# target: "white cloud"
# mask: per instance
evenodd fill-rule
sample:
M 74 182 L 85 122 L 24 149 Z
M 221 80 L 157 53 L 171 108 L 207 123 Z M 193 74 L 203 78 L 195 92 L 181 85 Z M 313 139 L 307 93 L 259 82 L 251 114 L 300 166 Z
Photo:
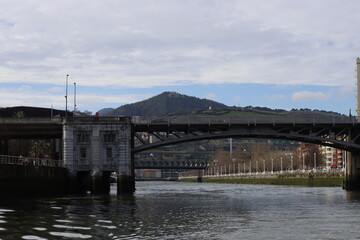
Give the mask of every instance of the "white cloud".
M 65 99 L 64 94 L 60 93 L 56 94 L 53 92 L 41 92 L 28 89 L 21 88 L 0 88 L 1 106 L 27 106 L 48 107 L 48 108 L 52 107 L 60 109 L 65 109 Z M 76 96 L 77 100 L 77 107 L 81 109 L 88 109 L 94 111 L 98 111 L 98 103 L 119 106 L 123 104 L 131 103 L 143 100 L 150 97 L 150 95 L 142 94 L 126 94 L 112 95 L 92 94 L 79 94 Z M 72 109 L 74 100 L 71 94 L 68 97 L 68 109 Z
M 355 81 L 354 72 L 355 59 L 360 51 L 360 32 L 358 28 L 360 5 L 358 0 L 339 1 L 335 0 L 319 0 L 315 1 L 289 0 L 202 0 L 198 1 L 184 0 L 137 0 L 71 1 L 3 0 L 1 4 L 0 23 L 0 83 L 3 89 L 0 99 L 1 106 L 32 104 L 38 106 L 48 105 L 63 106 L 65 76 L 70 73 L 70 80 L 87 89 L 102 86 L 97 92 L 98 101 L 108 102 L 125 103 L 142 99 L 140 95 L 123 96 L 108 95 L 107 88 L 152 88 L 190 85 L 244 83 L 260 84 L 333 86 L 342 90 L 329 93 L 313 92 L 298 92 L 291 97 L 296 101 L 327 99 L 329 95 L 350 95 Z M 78 96 L 79 103 L 96 104 L 90 92 Z M 14 83 L 30 87 L 21 91 L 24 97 L 11 93 Z M 282 98 L 278 95 L 274 94 L 267 99 Z M 214 92 L 220 101 L 222 93 Z M 43 87 L 53 94 L 44 93 Z
M 315 100 L 318 101 L 322 101 L 329 100 L 332 96 L 332 94 L 331 93 L 317 92 L 304 91 L 300 91 L 292 94 L 292 100 L 298 102 L 307 101 L 311 101 Z
M 211 100 L 215 100 L 219 97 L 218 96 L 212 93 L 208 93 L 205 97 L 207 99 Z

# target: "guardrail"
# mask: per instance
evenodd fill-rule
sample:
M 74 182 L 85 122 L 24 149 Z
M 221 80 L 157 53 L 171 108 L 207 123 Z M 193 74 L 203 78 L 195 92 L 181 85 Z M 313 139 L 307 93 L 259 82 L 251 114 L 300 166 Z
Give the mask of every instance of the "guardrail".
M 250 115 L 245 117 L 233 117 L 201 116 L 165 116 L 143 117 L 136 116 L 131 119 L 133 124 L 254 124 L 269 123 L 274 124 L 278 123 L 293 124 L 310 123 L 314 124 L 319 123 L 328 123 L 332 124 L 341 123 L 357 123 L 356 117 L 349 117 L 344 115 L 324 116 L 295 116 L 289 115 L 283 116 L 279 115 L 275 115 L 253 116 Z
M 21 124 L 22 123 L 26 124 L 31 123 L 61 123 L 63 120 L 63 118 L 59 117 L 50 117 L 46 118 L 42 117 L 36 118 L 37 117 L 27 118 L 4 118 L 0 117 L 0 123 L 17 123 Z
M 57 160 L 45 159 L 26 157 L 20 156 L 16 156 L 0 155 L 0 164 L 6 164 L 25 165 L 37 166 L 56 167 L 64 167 L 63 161 L 61 160 Z

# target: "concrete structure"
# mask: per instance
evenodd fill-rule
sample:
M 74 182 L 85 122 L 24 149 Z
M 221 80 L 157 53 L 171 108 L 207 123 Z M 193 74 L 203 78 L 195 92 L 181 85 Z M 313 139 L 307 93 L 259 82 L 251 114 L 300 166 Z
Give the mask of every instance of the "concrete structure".
M 67 118 L 63 124 L 63 157 L 64 163 L 68 170 L 70 177 L 74 183 L 72 192 L 79 192 L 90 191 L 93 193 L 106 193 L 110 191 L 110 182 L 109 180 L 111 172 L 116 172 L 118 183 L 118 193 L 125 192 L 133 192 L 135 188 L 133 159 L 131 151 L 132 147 L 131 126 L 130 118 L 106 118 L 90 117 L 88 118 Z
M 358 120 L 359 122 L 360 110 L 360 60 L 359 56 L 356 60 L 357 70 L 357 108 L 356 112 L 357 111 Z
M 238 119 L 223 120 L 217 123 L 210 119 L 205 119 L 205 122 L 191 122 L 189 118 L 184 123 L 168 121 L 132 123 L 129 118 L 121 117 L 83 117 L 73 118 L 69 117 L 65 120 L 51 119 L 41 121 L 32 119 L 0 119 L 0 150 L 5 154 L 9 139 L 35 139 L 54 138 L 63 140 L 63 160 L 69 176 L 70 187 L 72 192 L 79 192 L 90 191 L 94 193 L 105 193 L 109 191 L 109 180 L 111 172 L 116 172 L 118 180 L 118 193 L 125 192 L 131 192 L 135 191 L 134 172 L 135 165 L 133 154 L 162 146 L 207 139 L 230 138 L 248 138 L 281 139 L 312 143 L 341 149 L 349 152 L 345 188 L 360 190 L 360 123 L 345 121 L 340 122 L 333 119 L 328 122 L 318 123 L 314 121 L 298 122 L 291 118 L 287 123 L 276 123 L 270 119 L 265 122 L 256 121 L 252 122 Z

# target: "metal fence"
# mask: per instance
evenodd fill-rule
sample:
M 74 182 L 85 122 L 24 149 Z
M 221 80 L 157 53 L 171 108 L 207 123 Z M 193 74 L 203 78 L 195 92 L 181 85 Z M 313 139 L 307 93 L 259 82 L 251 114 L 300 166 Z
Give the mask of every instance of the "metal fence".
M 42 159 L 38 158 L 33 158 L 20 156 L 16 156 L 0 155 L 0 164 L 5 164 L 24 165 L 38 166 L 55 167 L 64 167 L 63 161 L 61 160 Z
M 135 124 L 249 124 L 274 123 L 272 124 L 281 123 L 289 123 L 293 124 L 310 123 L 316 124 L 317 123 L 329 123 L 333 124 L 338 123 L 351 123 L 355 124 L 357 121 L 356 117 L 349 117 L 344 115 L 322 116 L 313 115 L 303 116 L 299 116 L 290 114 L 285 116 L 279 115 L 274 115 L 252 116 L 236 117 L 206 116 L 171 116 L 143 117 L 132 117 L 132 123 Z

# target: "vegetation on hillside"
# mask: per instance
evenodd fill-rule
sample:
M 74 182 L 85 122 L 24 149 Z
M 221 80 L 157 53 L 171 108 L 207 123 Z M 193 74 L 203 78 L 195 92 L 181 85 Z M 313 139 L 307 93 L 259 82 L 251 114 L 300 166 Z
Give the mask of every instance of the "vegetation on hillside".
M 186 114 L 190 112 L 208 109 L 210 108 L 215 110 L 229 108 L 225 105 L 211 100 L 205 99 L 201 99 L 196 97 L 192 97 L 174 92 L 163 92 L 163 93 L 143 101 L 131 104 L 124 105 L 108 113 L 107 115 L 114 116 L 114 115 L 135 116 L 161 116 L 171 114 Z

